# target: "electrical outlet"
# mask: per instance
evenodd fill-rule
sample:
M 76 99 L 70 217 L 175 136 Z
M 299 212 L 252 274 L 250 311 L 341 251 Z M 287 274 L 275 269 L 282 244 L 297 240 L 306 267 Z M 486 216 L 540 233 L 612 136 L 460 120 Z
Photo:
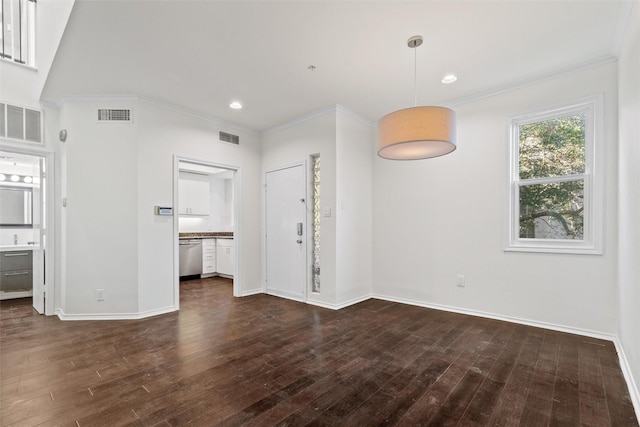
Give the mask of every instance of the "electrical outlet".
M 96 289 L 96 300 L 99 301 L 104 301 L 104 289 Z
M 459 287 L 465 287 L 465 276 L 460 274 L 458 274 L 456 280 L 456 286 Z

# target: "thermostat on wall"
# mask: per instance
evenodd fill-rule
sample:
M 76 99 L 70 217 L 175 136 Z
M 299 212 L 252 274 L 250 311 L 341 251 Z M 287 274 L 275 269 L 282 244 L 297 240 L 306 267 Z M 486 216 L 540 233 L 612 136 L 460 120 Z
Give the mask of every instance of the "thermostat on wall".
M 155 215 L 164 215 L 171 216 L 172 214 L 173 208 L 171 207 L 169 207 L 155 206 Z

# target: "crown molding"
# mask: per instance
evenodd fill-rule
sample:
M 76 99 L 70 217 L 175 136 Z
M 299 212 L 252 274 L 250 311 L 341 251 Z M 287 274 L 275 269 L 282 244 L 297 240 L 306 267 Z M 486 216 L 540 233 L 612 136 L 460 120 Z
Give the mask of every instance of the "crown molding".
M 524 80 L 503 86 L 499 88 L 477 93 L 469 96 L 456 99 L 452 101 L 443 103 L 442 105 L 451 108 L 485 99 L 527 87 L 546 81 L 560 77 L 595 68 L 608 64 L 617 62 L 617 58 L 613 56 L 609 55 L 578 64 L 554 70 L 546 73 L 538 74 Z
M 40 105 L 61 108 L 66 102 L 139 102 L 165 109 L 193 118 L 215 124 L 221 128 L 227 130 L 239 131 L 254 135 L 260 134 L 254 129 L 250 128 L 226 121 L 173 104 L 158 100 L 151 97 L 127 94 L 88 94 L 86 95 L 72 95 L 63 97 L 58 100 L 44 99 L 40 99 Z
M 143 96 L 141 96 L 137 99 L 142 102 L 176 112 L 183 115 L 215 124 L 224 129 L 238 131 L 254 135 L 259 135 L 259 132 L 254 129 L 223 120 L 182 107 L 152 98 Z
M 324 108 L 300 117 L 265 130 L 260 133 L 260 136 L 268 136 L 282 131 L 289 128 L 294 127 L 303 123 L 328 114 L 340 112 L 352 118 L 365 125 L 374 128 L 375 123 L 348 109 L 340 105 L 336 104 L 336 105 Z

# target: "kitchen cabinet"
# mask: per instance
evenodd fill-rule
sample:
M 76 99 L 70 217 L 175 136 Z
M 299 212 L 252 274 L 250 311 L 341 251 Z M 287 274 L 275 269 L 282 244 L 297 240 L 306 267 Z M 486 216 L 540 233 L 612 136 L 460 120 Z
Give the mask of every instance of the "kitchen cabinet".
M 193 215 L 208 216 L 210 211 L 210 185 L 208 176 L 197 174 L 184 172 L 180 172 L 178 185 L 179 211 L 179 215 Z
M 216 239 L 217 241 L 216 261 L 217 267 L 217 273 L 222 276 L 229 277 L 233 277 L 235 269 L 234 243 L 234 239 Z
M 30 250 L 22 250 L 18 251 L 8 251 L 0 253 L 0 290 L 4 292 L 31 291 L 33 287 L 32 260 L 33 252 Z
M 216 239 L 202 239 L 202 276 L 207 277 L 216 273 Z

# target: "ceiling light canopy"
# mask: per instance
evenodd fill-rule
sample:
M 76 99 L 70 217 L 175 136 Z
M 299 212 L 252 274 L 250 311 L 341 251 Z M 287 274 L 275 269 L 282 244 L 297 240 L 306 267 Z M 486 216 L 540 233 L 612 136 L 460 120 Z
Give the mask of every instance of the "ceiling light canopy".
M 417 106 L 416 71 L 415 50 L 414 52 L 414 82 L 415 102 L 414 107 L 395 111 L 381 118 L 378 122 L 378 155 L 383 158 L 394 160 L 414 160 L 438 157 L 450 153 L 456 149 L 455 112 L 445 107 L 429 106 Z M 421 36 L 413 36 L 407 42 L 408 47 L 414 49 L 421 45 L 423 40 Z

